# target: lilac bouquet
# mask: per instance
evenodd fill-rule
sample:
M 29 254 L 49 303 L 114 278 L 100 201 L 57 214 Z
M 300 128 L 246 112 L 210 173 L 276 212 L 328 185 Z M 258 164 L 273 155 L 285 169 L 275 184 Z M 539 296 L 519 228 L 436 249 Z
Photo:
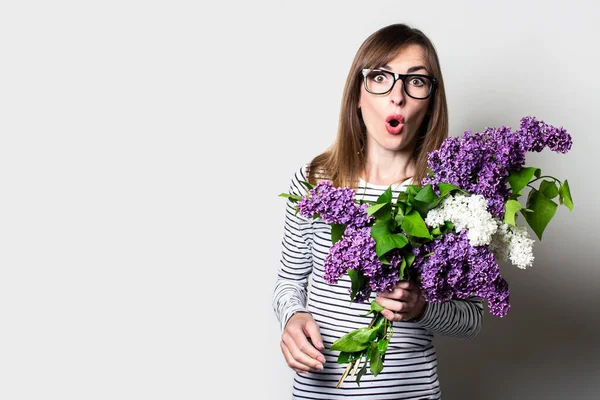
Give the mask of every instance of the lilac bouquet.
M 501 275 L 497 260 L 509 261 L 521 269 L 533 265 L 533 242 L 525 226 L 516 224 L 518 211 L 539 240 L 558 207 L 555 199 L 572 211 L 573 204 L 568 183 L 549 176 L 542 176 L 540 169 L 525 166 L 526 152 L 539 152 L 547 147 L 555 152 L 566 153 L 572 146 L 572 138 L 563 127 L 556 128 L 532 117 L 521 118 L 519 130 L 511 131 L 510 127 L 490 128 L 481 133 L 464 132 L 463 137 L 448 137 L 438 150 L 431 152 L 428 157 L 429 173 L 422 186 L 410 185 L 394 200 L 390 186 L 375 202 L 358 201 L 351 187 L 337 188 L 329 181 L 322 181 L 315 186 L 303 181 L 309 192 L 304 196 L 280 194 L 297 204 L 297 211 L 305 218 L 321 218 L 331 226 L 332 245 L 324 263 L 326 282 L 334 284 L 347 272 L 351 280 L 351 301 L 365 302 L 372 292 L 391 291 L 399 280 L 415 279 L 419 283 L 425 299 L 432 303 L 475 296 L 486 300 L 490 314 L 500 317 L 505 316 L 510 308 L 508 283 Z M 373 314 L 370 326 L 352 331 L 333 343 L 331 350 L 340 351 L 337 363 L 349 363 L 337 386 L 339 387 L 351 370 L 359 385 L 368 363 L 374 377 L 383 370 L 383 357 L 393 331 L 391 323 L 380 313 L 384 308 L 372 300 L 369 314 Z M 529 192 L 524 205 L 518 200 L 527 187 Z

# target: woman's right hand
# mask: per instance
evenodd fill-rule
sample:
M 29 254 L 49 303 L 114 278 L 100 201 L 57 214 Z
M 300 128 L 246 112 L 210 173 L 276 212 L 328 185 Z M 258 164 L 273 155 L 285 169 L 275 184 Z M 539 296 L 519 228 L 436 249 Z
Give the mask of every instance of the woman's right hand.
M 300 312 L 293 315 L 288 321 L 282 334 L 280 346 L 288 366 L 297 372 L 302 372 L 322 370 L 325 359 L 323 355 L 319 350 L 323 350 L 324 347 L 320 333 L 320 329 L 310 314 L 305 312 Z

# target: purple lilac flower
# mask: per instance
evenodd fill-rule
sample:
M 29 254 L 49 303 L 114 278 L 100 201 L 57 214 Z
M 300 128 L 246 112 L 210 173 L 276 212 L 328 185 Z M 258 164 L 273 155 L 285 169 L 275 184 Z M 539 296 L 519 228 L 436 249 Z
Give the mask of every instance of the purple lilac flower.
M 520 122 L 520 128 L 512 133 L 509 127 L 488 128 L 482 133 L 465 132 L 462 138 L 451 137 L 446 139 L 439 149 L 430 153 L 428 157 L 428 166 L 433 172 L 433 177 L 426 177 L 422 184 L 433 184 L 435 188 L 441 182 L 453 184 L 473 194 L 482 194 L 488 201 L 488 209 L 493 216 L 500 218 L 504 216 L 504 205 L 512 193 L 507 181 L 511 170 L 517 171 L 524 167 L 527 151 L 542 151 L 546 146 L 555 152 L 566 153 L 572 146 L 571 136 L 562 127 L 556 128 L 532 117 L 523 117 Z
M 368 204 L 359 205 L 355 201 L 355 192 L 351 187 L 341 188 L 333 187 L 332 182 L 328 181 L 322 181 L 309 191 L 309 195 L 302 198 L 298 203 L 298 208 L 300 215 L 307 218 L 311 218 L 318 214 L 327 223 L 350 225 L 356 227 L 362 227 L 367 225 L 373 219 L 366 212 Z
M 572 139 L 570 135 L 563 127 L 555 127 L 547 124 L 532 117 L 523 117 L 520 122 L 520 128 L 516 133 L 520 139 L 526 146 L 528 151 L 540 152 L 546 147 L 555 152 L 564 153 L 568 152 L 572 146 Z
M 441 238 L 414 249 L 415 259 L 413 266 L 418 271 L 421 281 L 421 288 L 426 299 L 430 302 L 443 302 L 453 299 L 463 299 L 473 296 L 481 297 L 487 300 L 490 313 L 497 316 L 504 316 L 510 307 L 508 285 L 501 275 L 493 254 L 488 246 L 470 247 L 467 230 L 458 234 L 448 233 Z
M 364 275 L 369 278 L 365 283 L 354 300 L 356 302 L 362 302 L 369 298 L 371 291 L 391 291 L 399 280 L 398 267 L 401 260 L 399 257 L 391 257 L 391 265 L 380 263 L 375 250 L 375 241 L 370 234 L 370 227 L 364 227 L 347 230 L 340 240 L 333 245 L 324 261 L 324 280 L 330 284 L 336 284 L 341 276 L 351 269 L 359 271 Z

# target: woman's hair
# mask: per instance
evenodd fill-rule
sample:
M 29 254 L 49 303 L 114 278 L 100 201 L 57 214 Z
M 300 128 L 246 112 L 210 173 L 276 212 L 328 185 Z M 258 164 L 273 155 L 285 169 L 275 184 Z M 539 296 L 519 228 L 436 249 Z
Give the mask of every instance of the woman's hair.
M 361 73 L 364 68 L 377 68 L 393 59 L 405 47 L 412 44 L 420 45 L 424 52 L 427 71 L 437 79 L 437 87 L 430 101 L 428 110 L 417 135 L 414 151 L 415 173 L 413 177 L 413 184 L 420 184 L 427 173 L 427 152 L 437 149 L 448 135 L 448 114 L 443 79 L 437 54 L 432 43 L 423 32 L 404 24 L 393 24 L 380 29 L 369 36 L 360 47 L 354 59 L 347 78 L 343 94 L 337 137 L 333 145 L 327 150 L 313 159 L 309 165 L 308 181 L 315 185 L 319 179 L 330 179 L 335 186 L 357 186 L 360 175 L 364 170 L 366 161 L 363 149 L 366 142 L 366 129 L 358 108 L 363 77 Z

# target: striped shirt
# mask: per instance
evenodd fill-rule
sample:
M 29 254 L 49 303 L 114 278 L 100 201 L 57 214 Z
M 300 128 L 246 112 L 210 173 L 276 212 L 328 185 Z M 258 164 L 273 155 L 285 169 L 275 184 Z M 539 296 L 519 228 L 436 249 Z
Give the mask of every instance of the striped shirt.
M 281 263 L 273 295 L 273 308 L 283 330 L 291 315 L 301 311 L 310 313 L 320 329 L 325 349 L 323 353 L 326 359 L 322 371 L 295 375 L 293 385 L 293 399 L 340 399 L 346 397 L 372 399 L 441 399 L 441 391 L 437 373 L 437 359 L 433 339 L 434 334 L 450 335 L 460 338 L 469 338 L 477 334 L 481 326 L 483 315 L 482 299 L 456 300 L 444 303 L 427 303 L 423 317 L 416 321 L 393 323 L 394 332 L 386 352 L 383 371 L 374 378 L 369 370 L 362 376 L 359 387 L 351 376 L 347 378 L 339 389 L 335 387 L 347 365 L 337 363 L 338 352 L 328 351 L 333 342 L 352 330 L 368 326 L 372 316 L 363 316 L 370 310 L 370 301 L 375 299 L 375 292 L 366 303 L 351 303 L 349 294 L 351 285 L 350 278 L 346 274 L 333 286 L 324 281 L 323 263 L 331 245 L 331 227 L 321 219 L 307 219 L 296 214 L 294 202 L 287 202 L 282 244 Z M 378 186 L 361 181 L 357 190 L 357 198 L 374 201 L 389 186 Z M 299 181 L 306 181 L 307 164 L 296 172 L 291 181 L 289 193 L 304 195 L 307 191 Z M 408 180 L 392 189 L 395 197 L 410 184 Z

